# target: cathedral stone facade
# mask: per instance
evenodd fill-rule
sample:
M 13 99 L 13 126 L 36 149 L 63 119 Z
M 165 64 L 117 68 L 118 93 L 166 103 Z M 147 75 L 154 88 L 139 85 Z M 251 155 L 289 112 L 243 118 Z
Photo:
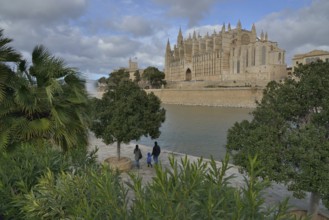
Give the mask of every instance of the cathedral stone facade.
M 251 31 L 243 29 L 239 20 L 235 29 L 232 30 L 229 23 L 227 29 L 223 24 L 221 31 L 202 37 L 194 31 L 193 36 L 184 39 L 180 28 L 177 38 L 177 41 L 172 50 L 168 39 L 165 55 L 165 78 L 168 83 L 189 82 L 217 83 L 219 85 L 263 85 L 272 80 L 280 80 L 286 76 L 285 51 L 279 48 L 277 43 L 269 40 L 267 33 L 261 33 L 260 37 L 257 37 L 255 25 L 253 25 Z

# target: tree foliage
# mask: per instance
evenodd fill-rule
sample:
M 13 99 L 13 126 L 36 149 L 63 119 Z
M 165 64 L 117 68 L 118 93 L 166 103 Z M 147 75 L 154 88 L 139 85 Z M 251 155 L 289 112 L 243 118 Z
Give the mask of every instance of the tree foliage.
M 21 55 L 10 46 L 8 44 L 13 41 L 12 40 L 3 36 L 3 29 L 0 29 L 0 103 L 2 104 L 3 101 L 6 95 L 8 88 L 6 85 L 11 79 L 14 75 L 14 73 L 11 67 L 10 68 L 10 63 L 18 63 L 21 59 Z
M 33 143 L 38 146 L 46 142 L 50 142 L 66 150 L 73 147 L 86 146 L 87 142 L 87 128 L 88 124 L 87 105 L 88 100 L 85 88 L 84 81 L 80 79 L 76 70 L 66 66 L 63 60 L 51 55 L 45 47 L 41 46 L 36 46 L 32 53 L 32 65 L 28 66 L 25 60 L 16 60 L 18 64 L 17 69 L 15 72 L 2 62 L 0 72 L 0 98 L 1 103 L 0 108 L 0 147 L 13 147 L 22 143 Z M 0 56 L 7 57 L 8 50 L 1 50 Z
M 129 80 L 128 81 L 122 80 L 117 86 L 103 94 L 102 99 L 94 99 L 94 104 L 95 113 L 91 129 L 97 137 L 101 137 L 106 144 L 117 142 L 118 146 L 118 156 L 120 159 L 120 144 L 129 142 L 132 140 L 138 140 L 142 136 L 149 136 L 152 138 L 157 138 L 160 134 L 159 128 L 165 119 L 165 110 L 160 106 L 161 102 L 153 93 L 148 94 L 143 90 L 139 88 L 137 84 Z
M 107 84 L 107 78 L 105 77 L 101 77 L 102 78 L 98 79 L 98 82 L 101 84 Z
M 328 198 L 329 192 L 329 138 L 329 63 L 318 62 L 298 67 L 295 71 L 294 77 L 287 79 L 284 83 L 270 82 L 264 91 L 263 98 L 253 113 L 254 117 L 252 121 L 244 121 L 240 123 L 236 123 L 228 132 L 227 150 L 233 154 L 233 159 L 236 164 L 246 167 L 247 163 L 247 154 L 258 155 L 261 165 L 264 169 L 260 176 L 266 176 L 275 181 L 288 184 L 288 189 L 293 191 L 295 196 L 299 198 L 304 196 L 306 192 L 311 192 L 312 196 L 317 196 L 324 199 Z M 316 214 L 318 199 L 310 202 L 310 212 Z
M 162 71 L 159 70 L 155 67 L 149 67 L 145 69 L 142 75 L 143 80 L 147 81 L 152 87 L 153 88 L 161 88 L 161 86 L 166 84 L 165 79 L 164 81 L 165 75 Z
M 110 90 L 111 89 L 112 89 L 120 84 L 121 81 L 128 81 L 129 79 L 129 72 L 124 69 L 119 69 L 119 70 L 112 72 L 109 76 L 107 80 L 107 82 Z
M 134 73 L 134 82 L 138 83 L 139 82 L 141 81 L 141 76 L 139 70 L 136 70 Z

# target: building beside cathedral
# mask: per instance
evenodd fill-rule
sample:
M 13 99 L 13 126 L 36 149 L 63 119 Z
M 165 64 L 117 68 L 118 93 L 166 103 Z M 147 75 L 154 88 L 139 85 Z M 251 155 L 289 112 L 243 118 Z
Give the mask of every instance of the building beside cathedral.
M 165 55 L 165 79 L 168 83 L 189 82 L 200 82 L 221 85 L 265 85 L 272 80 L 279 80 L 287 76 L 285 60 L 285 51 L 279 48 L 277 42 L 269 41 L 267 33 L 261 32 L 260 37 L 257 37 L 256 28 L 254 24 L 250 31 L 243 29 L 239 20 L 235 29 L 232 30 L 229 23 L 227 29 L 224 24 L 219 32 L 214 31 L 211 35 L 208 34 L 202 37 L 194 31 L 193 36 L 189 35 L 185 40 L 183 36 L 180 28 L 176 43 L 172 50 L 168 39 Z
M 292 60 L 293 64 L 293 70 L 301 64 L 308 64 L 312 62 L 316 62 L 316 61 L 320 60 L 324 62 L 329 62 L 329 53 L 328 51 L 320 50 L 313 50 L 309 52 L 304 54 L 295 54 Z

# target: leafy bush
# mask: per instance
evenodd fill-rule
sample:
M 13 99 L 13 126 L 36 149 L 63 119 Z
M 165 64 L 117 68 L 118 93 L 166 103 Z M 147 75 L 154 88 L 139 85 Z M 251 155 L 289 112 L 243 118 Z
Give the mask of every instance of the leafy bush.
M 24 145 L 12 151 L 4 151 L 0 152 L 0 214 L 7 218 L 12 218 L 17 219 L 21 218 L 20 212 L 21 202 L 25 194 L 29 192 L 38 182 L 40 178 L 48 172 L 51 172 L 55 175 L 59 174 L 63 172 L 80 173 L 88 166 L 93 167 L 97 167 L 95 156 L 95 151 L 87 154 L 87 151 L 83 149 L 75 149 L 64 153 L 58 150 L 53 149 L 48 146 L 38 147 L 39 148 L 29 145 Z
M 290 219 L 287 213 L 287 200 L 275 207 L 268 209 L 265 205 L 260 192 L 270 184 L 267 180 L 261 180 L 256 177 L 261 170 L 256 158 L 249 158 L 249 177 L 245 179 L 245 186 L 237 189 L 230 185 L 230 180 L 235 176 L 227 176 L 226 172 L 230 168 L 228 163 L 229 159 L 227 155 L 220 169 L 214 160 L 206 162 L 201 159 L 192 163 L 185 157 L 179 162 L 170 157 L 170 168 L 162 168 L 161 165 L 155 167 L 156 175 L 149 184 L 143 185 L 140 177 L 130 172 L 131 181 L 127 182 L 128 188 L 123 184 L 118 173 L 111 170 L 106 166 L 98 165 L 95 161 L 95 152 L 88 154 L 82 150 L 65 154 L 47 147 L 37 149 L 30 146 L 24 146 L 13 152 L 2 152 L 0 160 L 0 194 L 1 198 L 0 205 L 0 213 L 7 219 Z M 132 192 L 128 195 L 129 188 Z
M 135 193 L 135 200 L 131 209 L 131 219 L 290 219 L 287 213 L 287 200 L 272 209 L 266 208 L 260 192 L 270 184 L 267 180 L 261 181 L 256 177 L 260 170 L 256 158 L 249 158 L 249 165 L 250 177 L 245 179 L 245 186 L 239 189 L 232 187 L 229 183 L 233 176 L 226 176 L 225 174 L 229 167 L 228 163 L 229 159 L 227 155 L 221 168 L 217 168 L 215 161 L 205 162 L 201 159 L 191 164 L 186 157 L 182 159 L 180 165 L 173 158 L 169 158 L 171 167 L 163 170 L 161 166 L 156 168 L 156 176 L 151 183 L 142 188 L 141 179 L 135 175 L 131 175 L 133 182 L 128 184 Z
M 122 184 L 118 175 L 110 171 L 106 166 L 99 170 L 87 168 L 84 173 L 79 174 L 67 173 L 60 173 L 57 177 L 50 171 L 40 179 L 39 183 L 34 187 L 31 192 L 26 195 L 23 201 L 23 209 L 26 219 L 126 219 L 128 214 L 127 209 L 127 203 L 126 199 L 127 191 Z

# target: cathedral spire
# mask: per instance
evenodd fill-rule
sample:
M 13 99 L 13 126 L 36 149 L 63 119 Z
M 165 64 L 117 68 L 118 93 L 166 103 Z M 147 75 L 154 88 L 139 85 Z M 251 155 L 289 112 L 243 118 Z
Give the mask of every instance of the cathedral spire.
M 240 30 L 241 30 L 242 26 L 239 18 L 237 25 L 237 29 Z
M 172 54 L 170 44 L 169 39 L 168 37 L 167 43 L 165 55 L 165 68 L 170 68 L 168 67 L 170 64 L 170 62 Z
M 229 22 L 228 25 L 228 31 L 231 31 L 231 26 Z
M 252 29 L 253 30 L 251 30 L 253 34 L 256 34 L 256 30 L 255 25 L 253 22 Z
M 254 23 L 253 23 L 251 31 L 251 37 L 252 35 L 251 40 L 251 42 L 256 42 L 257 38 L 256 28 Z
M 263 42 L 264 38 L 264 33 L 262 29 L 261 35 L 261 39 Z
M 194 29 L 193 34 L 193 39 L 196 39 L 196 33 Z
M 166 52 L 170 52 L 171 48 L 170 47 L 169 37 L 167 41 Z
M 268 35 L 266 31 L 265 36 L 265 41 L 268 41 Z
M 178 37 L 182 37 L 182 33 L 181 28 L 180 26 L 179 31 Z
M 183 37 L 182 33 L 181 28 L 180 26 L 179 31 L 177 38 L 177 47 L 183 46 Z
M 223 23 L 221 32 L 223 33 L 221 34 L 225 33 L 225 23 Z

